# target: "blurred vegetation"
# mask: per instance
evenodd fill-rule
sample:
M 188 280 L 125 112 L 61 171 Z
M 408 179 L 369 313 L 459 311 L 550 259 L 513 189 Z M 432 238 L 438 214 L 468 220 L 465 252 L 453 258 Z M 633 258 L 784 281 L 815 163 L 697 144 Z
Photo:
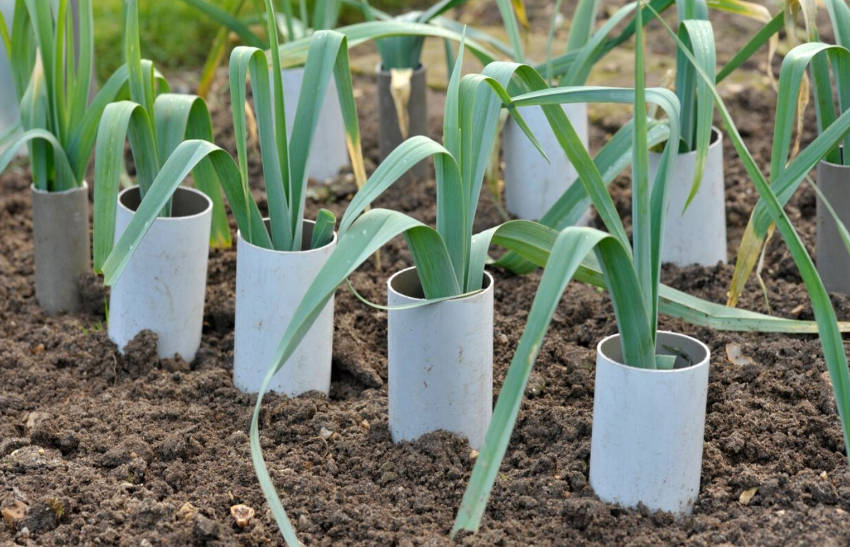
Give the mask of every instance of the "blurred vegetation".
M 167 73 L 182 70 L 198 70 L 202 67 L 218 29 L 217 25 L 180 0 L 144 0 L 139 2 L 141 44 L 143 57 L 152 59 L 160 69 Z M 122 62 L 122 0 L 96 0 L 93 4 L 95 27 L 96 66 L 98 79 L 103 82 Z M 429 0 L 370 0 L 370 5 L 394 13 L 421 8 L 430 4 Z M 351 8 L 346 8 L 341 15 L 340 24 L 347 24 L 363 20 L 361 14 Z M 212 0 L 217 4 L 226 8 L 231 4 L 231 0 Z M 297 1 L 293 1 L 293 5 L 297 11 Z M 280 10 L 280 0 L 275 2 Z M 316 0 L 309 0 L 309 6 Z

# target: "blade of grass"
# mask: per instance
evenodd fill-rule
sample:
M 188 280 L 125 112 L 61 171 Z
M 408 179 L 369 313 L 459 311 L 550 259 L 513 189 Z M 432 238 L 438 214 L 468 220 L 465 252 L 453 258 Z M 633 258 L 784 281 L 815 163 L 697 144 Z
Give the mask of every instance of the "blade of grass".
M 649 153 L 647 138 L 646 81 L 644 62 L 643 13 L 639 8 L 635 13 L 635 79 L 633 107 L 634 112 L 632 170 L 632 215 L 633 219 L 632 246 L 636 271 L 645 307 L 651 314 L 656 311 L 655 292 L 653 288 L 654 273 L 653 255 L 657 254 L 656 246 L 660 243 L 653 240 L 652 201 L 652 190 L 650 186 L 648 173 Z M 665 175 L 661 182 L 662 186 L 666 186 L 667 178 Z M 651 338 L 655 342 L 655 330 L 653 326 Z
M 843 0 L 824 0 L 831 20 L 837 44 L 850 49 L 850 6 Z
M 690 64 L 677 52 L 677 94 L 682 110 L 682 134 L 689 151 L 696 151 L 695 158 L 694 177 L 689 194 L 683 208 L 683 213 L 698 193 L 710 144 L 714 107 L 708 86 L 704 81 L 697 79 L 690 69 Z M 702 70 L 714 80 L 715 76 L 715 45 L 713 32 L 710 22 L 701 20 L 687 20 L 682 22 L 679 34 L 701 66 Z M 692 83 L 680 94 L 678 86 L 680 70 L 688 76 L 683 79 Z
M 330 211 L 323 208 L 318 212 L 311 238 L 310 249 L 317 249 L 326 245 L 332 241 L 336 220 L 336 216 Z
M 461 34 L 446 28 L 436 25 L 393 20 L 395 21 L 374 21 L 355 24 L 339 28 L 335 30 L 347 36 L 349 49 L 369 41 L 397 36 L 420 36 L 447 39 L 457 42 L 462 40 Z M 308 38 L 288 43 L 280 46 L 280 53 L 286 67 L 302 65 L 305 61 L 310 42 Z M 465 39 L 465 46 L 484 64 L 491 62 L 498 56 L 484 45 L 472 39 Z
M 513 57 L 516 62 L 524 62 L 524 55 L 522 43 L 519 33 L 519 28 L 516 15 L 511 0 L 497 0 L 497 5 L 506 31 L 513 49 Z
M 305 201 L 307 178 L 306 170 L 312 148 L 312 140 L 331 75 L 336 75 L 339 102 L 345 124 L 347 146 L 360 183 L 365 180 L 358 124 L 348 61 L 347 41 L 344 35 L 329 31 L 318 31 L 313 36 L 304 74 L 289 146 L 291 196 L 291 228 L 294 235 L 291 250 L 299 250 L 301 243 L 301 228 Z
M 597 0 L 579 0 L 572 19 L 568 38 L 566 48 L 567 53 L 578 50 L 586 45 L 590 38 L 595 22 L 599 4 Z

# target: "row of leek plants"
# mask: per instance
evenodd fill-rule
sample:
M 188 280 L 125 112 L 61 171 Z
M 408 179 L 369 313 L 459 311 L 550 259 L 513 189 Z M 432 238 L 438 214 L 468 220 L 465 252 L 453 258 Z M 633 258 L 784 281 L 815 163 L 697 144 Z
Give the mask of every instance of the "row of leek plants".
M 254 273 L 267 269 L 266 257 L 328 251 L 305 277 L 306 294 L 292 316 L 277 319 L 284 341 L 270 352 L 275 365 L 264 376 L 252 421 L 251 447 L 260 482 L 288 542 L 296 540 L 267 472 L 259 446 L 258 417 L 263 395 L 283 373 L 279 390 L 296 393 L 329 385 L 329 366 L 298 365 L 295 356 L 317 317 L 327 313 L 334 290 L 360 264 L 391 238 L 404 233 L 416 267 L 395 274 L 387 283 L 390 308 L 390 426 L 394 439 L 412 438 L 432 429 L 447 429 L 466 435 L 476 448 L 484 443 L 479 465 L 499 465 L 498 444 L 510 437 L 500 404 L 492 424 L 502 432 L 484 434 L 490 419 L 492 388 L 492 278 L 484 270 L 491 244 L 499 244 L 534 264 L 548 266 L 530 317 L 536 321 L 522 338 L 515 362 L 529 368 L 559 294 L 571 277 L 605 285 L 612 293 L 620 334 L 599 344 L 614 370 L 624 369 L 616 361 L 656 372 L 686 370 L 698 377 L 686 399 L 699 411 L 709 352 L 699 341 L 656 331 L 660 310 L 687 310 L 695 320 L 727 328 L 797 329 L 801 325 L 733 309 L 725 321 L 707 304 L 666 290 L 659 281 L 667 187 L 679 141 L 680 102 L 669 90 L 644 88 L 642 35 L 644 9 L 635 11 L 637 81 L 635 89 L 548 87 L 544 78 L 531 67 L 515 63 L 490 63 L 482 73 L 461 77 L 460 62 L 455 64 L 447 95 L 443 146 L 422 136 L 408 139 L 382 163 L 351 203 L 341 221 L 339 241 L 334 248 L 333 219 L 325 212 L 307 230 L 303 219 L 305 170 L 323 92 L 333 72 L 346 120 L 349 149 L 355 165 L 362 165 L 345 35 L 332 32 L 317 32 L 309 41 L 304 76 L 319 93 L 301 94 L 293 139 L 286 137 L 280 61 L 272 0 L 266 0 L 268 30 L 272 40 L 272 76 L 269 82 L 265 54 L 254 48 L 237 48 L 231 58 L 231 86 L 239 163 L 206 139 L 209 117 L 202 102 L 192 97 L 169 98 L 151 65 L 140 60 L 135 0 L 125 1 L 125 52 L 129 100 L 105 106 L 97 138 L 95 235 L 97 267 L 102 267 L 107 284 L 124 282 L 142 297 L 137 306 L 156 301 L 156 288 L 143 286 L 147 277 L 169 278 L 175 272 L 150 275 L 156 256 L 165 254 L 167 264 L 185 265 L 186 256 L 168 255 L 180 239 L 201 264 L 183 284 L 170 285 L 174 294 L 204 286 L 209 229 L 221 183 L 240 229 L 240 259 Z M 473 236 L 473 220 L 503 104 L 532 143 L 537 143 L 517 107 L 539 104 L 570 161 L 577 166 L 584 191 L 591 198 L 609 234 L 588 228 L 570 228 L 560 233 L 531 221 L 511 221 Z M 590 157 L 560 104 L 574 101 L 634 103 L 635 119 L 629 126 L 635 187 L 633 194 L 634 244 L 630 245 L 595 161 Z M 800 265 L 811 293 L 842 417 L 846 400 L 846 368 L 836 350 L 837 323 L 811 264 L 763 179 L 755 182 Z M 400 213 L 378 209 L 367 211 L 371 203 L 413 165 L 433 155 L 437 174 L 437 225 L 436 230 Z M 269 219 L 262 219 L 247 180 L 245 85 L 248 72 L 258 115 L 263 166 L 270 206 Z M 699 59 L 687 47 L 682 50 L 716 101 L 739 154 L 747 152 Z M 125 137 L 131 142 L 139 185 L 117 195 Z M 826 131 L 809 149 L 826 152 L 846 134 L 848 118 L 842 114 Z M 418 389 L 417 375 L 436 362 L 448 368 L 435 373 L 433 391 L 414 399 L 406 390 Z M 649 173 L 650 137 L 665 144 L 654 181 Z M 442 354 L 428 333 L 423 340 L 410 340 L 417 331 L 438 332 L 452 356 Z M 480 396 L 453 401 L 440 398 L 460 384 Z M 212 196 L 178 186 L 193 171 Z M 647 119 L 646 101 L 660 105 L 667 117 L 665 125 Z M 656 502 L 639 493 L 646 504 L 686 511 L 682 500 Z M 190 360 L 198 343 L 185 334 L 195 348 L 164 350 L 160 341 L 160 354 L 179 353 Z M 470 329 L 447 327 L 445 315 L 462 316 Z M 151 304 L 150 321 L 163 323 L 163 302 Z M 298 385 L 299 375 L 316 376 L 316 368 L 327 369 L 315 383 Z M 618 494 L 603 493 L 604 485 L 591 478 L 602 497 L 632 503 Z M 472 405 L 463 412 L 433 412 L 434 407 Z M 179 227 L 180 238 L 167 231 L 183 221 L 196 221 L 197 228 Z M 683 474 L 693 478 L 693 458 L 686 458 Z M 457 363 L 457 347 L 467 348 L 463 363 Z M 243 258 L 243 245 L 262 259 Z M 615 428 L 609 436 L 621 440 L 628 436 Z M 185 308 L 200 319 L 201 311 L 187 304 Z M 319 334 L 329 345 L 330 327 Z M 487 483 L 479 472 L 473 486 Z M 286 278 L 277 286 L 297 286 Z M 759 172 L 749 156 L 748 170 Z M 480 489 L 471 499 L 483 503 Z M 594 249 L 598 260 L 584 259 Z M 132 329 L 154 327 L 137 323 Z M 597 473 L 610 481 L 610 472 Z
M 389 421 L 393 439 L 408 439 L 438 428 L 464 434 L 474 447 L 481 447 L 481 424 L 489 421 L 492 349 L 492 279 L 484 270 L 490 244 L 497 244 L 546 269 L 506 386 L 477 461 L 476 474 L 455 529 L 476 526 L 510 434 L 527 377 L 560 294 L 571 278 L 603 284 L 611 293 L 620 334 L 600 342 L 600 373 L 622 382 L 632 375 L 641 374 L 647 387 L 639 394 L 645 407 L 629 424 L 609 417 L 598 438 L 613 443 L 613 451 L 593 450 L 598 456 L 591 482 L 603 498 L 628 504 L 640 503 L 677 512 L 687 512 L 699 486 L 702 434 L 691 434 L 687 442 L 670 442 L 671 454 L 642 467 L 657 447 L 648 445 L 635 427 L 640 421 L 658 435 L 658 415 L 677 412 L 664 410 L 682 402 L 693 412 L 662 426 L 664 439 L 683 441 L 682 431 L 703 431 L 709 353 L 705 344 L 685 336 L 657 331 L 658 312 L 675 309 L 676 296 L 659 284 L 660 252 L 671 168 L 679 143 L 679 103 L 673 92 L 644 88 L 641 9 L 636 11 L 636 89 L 588 88 L 548 88 L 542 76 L 527 65 L 493 62 L 481 74 L 461 77 L 456 65 L 448 88 L 442 146 L 421 136 L 408 139 L 381 164 L 350 204 L 341 222 L 339 242 L 295 311 L 261 387 L 251 426 L 252 456 L 260 483 L 287 542 L 298 541 L 268 474 L 259 440 L 259 414 L 263 397 L 276 376 L 290 367 L 289 360 L 339 284 L 378 248 L 403 233 L 416 266 L 393 275 L 388 282 L 388 315 Z M 532 221 L 512 221 L 472 236 L 471 225 L 487 160 L 487 147 L 493 143 L 500 100 L 533 142 L 517 106 L 540 104 L 568 156 L 580 169 L 580 180 L 609 232 L 573 227 L 559 233 Z M 599 172 L 559 104 L 577 100 L 634 103 L 635 117 L 630 127 L 635 178 L 633 195 L 634 243 L 630 244 Z M 437 176 L 437 230 L 400 213 L 378 209 L 366 211 L 369 204 L 412 165 L 433 154 Z M 819 281 L 782 210 L 774 208 L 799 262 L 807 286 L 811 293 L 840 408 L 848 404 L 846 362 L 842 370 L 838 324 Z M 664 148 L 655 180 L 649 182 L 649 138 L 656 123 L 647 119 L 646 101 L 657 103 L 667 115 Z M 700 68 L 699 62 L 687 48 L 686 56 L 718 105 L 739 154 L 747 153 L 713 85 L 713 78 Z M 644 450 L 627 471 L 636 474 L 639 488 L 623 492 L 622 452 Z M 622 388 L 613 387 L 598 407 L 615 415 Z M 757 318 L 729 313 L 729 321 L 715 319 L 716 327 L 738 328 Z M 664 470 L 683 477 L 684 487 L 671 493 L 657 490 L 669 477 Z M 687 385 L 676 399 L 655 396 L 673 381 Z M 507 88 L 513 83 L 532 92 L 510 98 Z M 473 401 L 450 399 L 458 391 L 477 394 Z M 419 380 L 426 370 L 431 384 L 423 395 Z M 771 197 L 770 189 L 761 180 L 755 185 L 761 194 Z M 447 325 L 449 315 L 461 317 L 461 324 Z M 440 412 L 443 407 L 463 408 L 463 412 Z M 758 172 L 750 155 L 747 169 Z M 643 446 L 627 445 L 638 436 Z M 694 312 L 695 323 L 706 319 Z M 594 249 L 596 260 L 585 256 Z M 447 370 L 433 370 L 438 363 Z
M 226 196 L 238 226 L 238 289 L 235 382 L 241 389 L 257 391 L 258 362 L 266 358 L 261 336 L 283 331 L 288 306 L 267 306 L 283 287 L 297 299 L 298 276 L 302 285 L 313 278 L 310 261 L 332 249 L 335 218 L 329 211 L 321 211 L 315 223 L 304 221 L 307 168 L 312 149 L 310 145 L 324 97 L 332 76 L 337 84 L 339 105 L 345 117 L 345 138 L 357 176 L 365 178 L 345 36 L 328 30 L 312 34 L 304 72 L 305 87 L 299 98 L 291 138 L 287 136 L 285 106 L 273 0 L 266 0 L 267 28 L 272 41 L 271 71 L 264 51 L 244 45 L 231 52 L 230 82 L 238 161 L 208 139 L 197 138 L 197 131 L 176 132 L 157 116 L 173 103 L 162 104 L 164 95 L 157 96 L 152 110 L 132 101 L 115 102 L 105 110 L 98 134 L 95 173 L 98 184 L 95 195 L 95 267 L 111 286 L 109 335 L 120 347 L 144 328 L 159 334 L 158 354 L 170 357 L 176 353 L 190 361 L 200 345 L 208 248 L 199 234 L 209 230 L 212 202 L 202 195 L 180 184 L 192 172 L 197 183 L 205 179 Z M 265 220 L 249 188 L 246 89 L 249 74 L 256 115 L 269 215 Z M 124 191 L 115 199 L 125 140 L 129 140 L 137 166 L 137 186 Z M 132 31 L 127 36 L 128 66 L 139 68 L 132 54 L 138 47 L 138 34 Z M 204 104 L 199 98 L 184 96 L 181 103 Z M 330 375 L 330 346 L 328 342 L 325 367 Z M 167 279 L 168 291 L 157 290 L 155 285 Z M 258 321 L 269 329 L 258 333 L 254 327 Z M 144 163 L 158 157 L 161 163 L 145 167 Z M 149 102 L 149 95 L 138 93 L 139 99 Z M 128 7 L 135 8 L 135 0 L 125 0 Z M 155 147 L 157 137 L 169 139 Z M 269 278 L 277 270 L 284 278 Z
M 708 350 L 687 341 L 678 346 L 665 339 L 670 334 L 658 332 L 655 340 L 661 352 L 672 349 L 680 358 L 693 351 L 697 355 L 668 374 L 653 375 L 631 368 L 642 366 L 627 356 L 625 344 L 618 349 L 609 337 L 598 344 L 590 464 L 590 484 L 602 499 L 630 506 L 642 503 L 653 509 L 661 509 L 679 513 L 686 512 L 698 493 L 708 369 L 700 371 Z M 579 229 L 570 227 L 560 232 L 551 249 L 527 324 L 509 369 L 494 415 L 452 531 L 477 530 L 520 408 L 525 386 L 552 316 L 567 283 L 582 268 L 569 239 Z M 836 316 L 813 263 L 782 207 L 773 185 L 761 174 L 713 83 L 713 75 L 702 70 L 698 56 L 691 53 L 688 44 L 666 27 L 702 82 L 708 86 L 726 130 L 758 192 L 770 219 L 775 222 L 793 257 L 811 299 L 843 429 L 846 445 L 850 447 L 850 377 Z M 798 184 L 813 167 L 850 133 L 850 114 L 839 117 L 791 163 L 780 168 L 775 183 Z M 513 98 L 512 104 L 549 104 L 565 100 L 569 91 L 551 90 Z M 646 166 L 639 150 L 633 159 L 635 193 L 639 190 Z M 640 95 L 643 50 L 639 42 L 636 46 L 636 95 Z M 635 146 L 645 150 L 640 121 L 636 117 L 633 137 Z M 780 90 L 790 83 L 792 76 L 786 72 L 780 76 Z M 652 210 L 652 219 L 663 217 L 663 209 Z M 605 265 L 601 249 L 596 249 L 597 261 Z M 623 317 L 617 317 L 621 337 L 624 329 Z M 635 234 L 635 257 L 640 236 Z M 636 99 L 635 110 L 637 117 L 641 109 Z M 635 220 L 636 231 L 642 222 Z
M 704 85 L 699 82 L 686 60 L 680 52 L 676 58 L 676 93 L 681 105 L 681 142 L 674 169 L 675 184 L 670 187 L 670 207 L 678 212 L 669 217 L 661 252 L 663 261 L 683 265 L 693 264 L 712 265 L 726 260 L 725 208 L 721 133 L 712 130 L 713 105 Z M 504 198 L 507 211 L 521 218 L 538 219 L 549 225 L 560 198 L 582 192 L 576 171 L 560 150 L 560 146 L 539 109 L 525 106 L 526 118 L 551 160 L 542 159 L 509 120 L 505 128 L 502 152 L 504 160 Z M 554 61 L 550 58 L 539 68 L 546 71 L 548 81 L 556 80 L 562 86 L 585 86 L 591 68 L 608 50 L 603 46 L 611 31 L 631 16 L 636 6 L 628 4 L 620 8 L 595 32 L 591 34 L 596 3 L 589 0 L 578 4 L 567 42 L 567 56 L 574 57 L 569 64 L 558 63 L 560 71 L 554 72 L 552 68 Z M 735 0 L 717 1 L 675 1 L 679 22 L 679 33 L 699 60 L 704 70 L 715 73 L 715 46 L 711 25 L 707 22 L 709 9 L 739 14 L 762 21 L 770 20 L 767 8 Z M 587 146 L 587 103 L 565 103 L 564 108 Z M 653 152 L 650 156 L 650 175 L 654 177 L 661 155 Z M 583 209 L 579 219 L 568 219 L 567 224 L 585 224 L 589 218 L 589 209 Z M 675 3 L 671 0 L 649 4 L 657 11 L 663 11 Z M 699 246 L 689 244 L 698 234 L 706 244 Z M 547 51 L 551 51 L 553 26 L 550 30 Z M 514 56 L 520 60 L 523 52 L 518 48 Z M 620 158 L 624 165 L 629 162 L 626 154 Z M 503 17 L 511 17 L 510 11 L 503 11 Z M 626 30 L 635 28 L 633 22 Z

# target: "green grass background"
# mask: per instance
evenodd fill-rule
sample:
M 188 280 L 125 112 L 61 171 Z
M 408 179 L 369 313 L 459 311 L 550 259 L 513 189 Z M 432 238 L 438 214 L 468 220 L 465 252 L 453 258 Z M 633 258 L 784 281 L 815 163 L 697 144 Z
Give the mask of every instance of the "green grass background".
M 218 29 L 216 23 L 200 14 L 193 8 L 179 0 L 139 0 L 141 46 L 143 56 L 154 61 L 157 67 L 166 73 L 182 70 L 196 70 L 202 67 Z M 96 68 L 99 81 L 103 81 L 122 63 L 122 0 L 95 0 L 93 4 L 95 27 Z M 392 12 L 400 12 L 428 5 L 428 0 L 370 0 L 372 6 Z M 340 23 L 345 24 L 362 20 L 358 13 L 349 8 L 343 11 Z M 212 0 L 218 5 L 226 8 L 232 4 L 232 0 Z M 276 5 L 280 11 L 281 1 L 277 0 Z M 297 13 L 297 1 L 293 7 Z

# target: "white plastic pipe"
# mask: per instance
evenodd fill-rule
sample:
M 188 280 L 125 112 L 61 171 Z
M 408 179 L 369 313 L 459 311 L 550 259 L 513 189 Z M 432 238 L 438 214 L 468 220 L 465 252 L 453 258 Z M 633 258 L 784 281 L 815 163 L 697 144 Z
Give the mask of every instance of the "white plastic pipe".
M 662 262 L 669 262 L 679 266 L 696 265 L 713 266 L 720 262 L 725 264 L 727 256 L 725 198 L 722 133 L 714 127 L 703 175 L 698 192 L 686 210 L 682 213 L 693 183 L 696 164 L 696 152 L 691 152 L 677 155 L 668 186 L 668 213 L 665 220 L 661 254 Z M 654 182 L 661 156 L 660 153 L 650 153 L 650 180 Z
M 172 216 L 157 218 L 134 252 L 121 276 L 111 289 L 108 322 L 108 335 L 120 350 L 142 330 L 149 329 L 158 335 L 158 354 L 160 358 L 170 358 L 177 354 L 189 363 L 193 360 L 200 344 L 202 327 L 212 209 L 212 202 L 201 191 L 181 186 L 174 194 L 172 202 Z M 139 204 L 139 189 L 136 185 L 119 193 L 116 221 L 115 242 L 121 236 Z
M 246 241 L 239 233 L 237 237 L 237 259 L 234 368 L 234 384 L 242 392 L 257 393 L 272 362 L 279 343 L 305 293 L 336 246 L 336 233 L 332 242 L 320 248 L 295 252 L 278 251 L 260 247 Z M 330 386 L 333 330 L 333 311 L 334 301 L 332 296 L 297 348 L 270 383 L 270 390 L 292 396 L 313 390 L 328 394 Z M 304 242 L 309 243 L 314 223 L 304 220 Z
M 578 175 L 556 138 L 540 106 L 519 107 L 520 113 L 532 132 L 537 138 L 548 159 L 544 158 L 511 117 L 504 126 L 502 143 L 504 165 L 505 205 L 507 210 L 519 218 L 537 220 L 559 199 Z M 587 107 L 586 103 L 562 104 L 565 113 L 586 148 L 588 144 L 588 128 Z M 582 221 L 587 222 L 587 214 Z
M 470 296 L 410 309 L 388 311 L 388 374 L 389 426 L 393 441 L 411 440 L 431 431 L 444 430 L 466 437 L 474 450 L 481 446 L 492 414 L 493 308 L 493 278 L 485 271 L 484 290 Z M 390 308 L 424 303 L 415 268 L 407 268 L 393 275 L 388 281 L 388 304 Z
M 633 508 L 641 502 L 652 511 L 665 511 L 677 514 L 689 514 L 699 492 L 710 354 L 708 347 L 698 340 L 681 334 L 659 331 L 657 337 L 657 353 L 687 355 L 691 365 L 680 356 L 673 370 L 651 370 L 623 365 L 619 334 L 605 338 L 597 346 L 596 370 L 590 462 L 590 484 L 601 500 Z
M 345 141 L 345 127 L 337 96 L 337 87 L 331 76 L 327 89 L 311 144 L 311 151 L 307 169 L 308 177 L 323 181 L 336 176 L 342 168 L 350 164 Z M 285 99 L 285 107 L 287 134 L 291 136 L 304 76 L 304 67 L 282 69 L 283 92 Z

